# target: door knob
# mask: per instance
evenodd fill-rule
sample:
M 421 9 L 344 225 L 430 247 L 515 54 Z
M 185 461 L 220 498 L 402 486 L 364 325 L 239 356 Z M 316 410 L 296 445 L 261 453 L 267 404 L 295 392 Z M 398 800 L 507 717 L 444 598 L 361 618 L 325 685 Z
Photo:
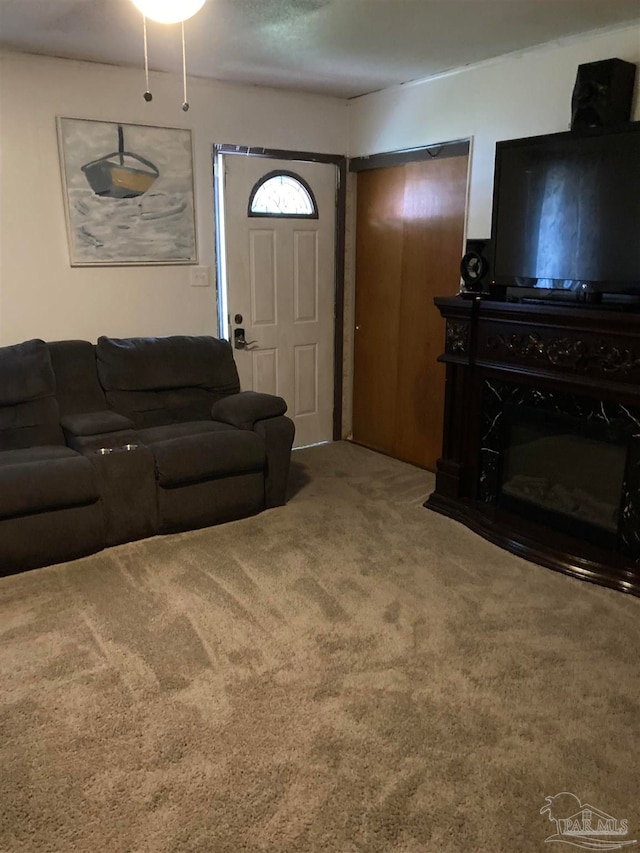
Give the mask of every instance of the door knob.
M 245 337 L 245 331 L 243 327 L 238 327 L 234 329 L 234 349 L 248 349 L 257 348 L 253 345 L 257 344 L 257 341 L 247 341 Z

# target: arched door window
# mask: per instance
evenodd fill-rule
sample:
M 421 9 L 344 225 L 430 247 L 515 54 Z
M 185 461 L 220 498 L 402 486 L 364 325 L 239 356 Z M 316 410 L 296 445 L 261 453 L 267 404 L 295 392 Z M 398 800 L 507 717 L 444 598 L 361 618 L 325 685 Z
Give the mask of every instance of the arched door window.
M 316 202 L 312 190 L 305 180 L 295 173 L 278 170 L 267 174 L 254 186 L 249 199 L 248 213 L 249 217 L 269 217 L 318 219 L 318 212 Z

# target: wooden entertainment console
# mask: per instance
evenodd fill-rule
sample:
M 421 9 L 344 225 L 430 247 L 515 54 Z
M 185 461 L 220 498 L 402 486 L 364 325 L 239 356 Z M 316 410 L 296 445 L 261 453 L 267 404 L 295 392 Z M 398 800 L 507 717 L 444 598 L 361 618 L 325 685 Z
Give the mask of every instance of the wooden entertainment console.
M 640 313 L 568 304 L 552 306 L 457 297 L 434 300 L 446 322 L 445 353 L 438 359 L 446 364 L 446 385 L 443 452 L 437 464 L 436 487 L 424 506 L 459 521 L 491 541 L 531 561 L 568 574 L 640 596 Z M 509 498 L 512 482 L 524 483 L 525 500 Z M 528 461 L 521 473 L 507 474 L 520 458 Z M 609 459 L 619 459 L 619 474 L 610 471 Z M 593 507 L 599 508 L 603 520 L 593 521 Z M 610 497 L 618 476 L 615 500 Z M 556 468 L 564 470 L 553 483 Z M 577 485 L 568 466 L 576 469 Z M 558 467 L 557 455 L 566 457 Z

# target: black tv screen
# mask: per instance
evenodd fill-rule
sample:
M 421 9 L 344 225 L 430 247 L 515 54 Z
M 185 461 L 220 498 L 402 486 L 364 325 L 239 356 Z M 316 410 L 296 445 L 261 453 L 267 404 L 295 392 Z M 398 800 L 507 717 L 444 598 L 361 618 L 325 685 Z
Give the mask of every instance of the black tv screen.
M 640 121 L 615 131 L 570 132 L 497 143 L 492 225 L 493 267 L 492 281 L 497 285 L 573 290 L 586 286 L 600 292 L 640 293 Z

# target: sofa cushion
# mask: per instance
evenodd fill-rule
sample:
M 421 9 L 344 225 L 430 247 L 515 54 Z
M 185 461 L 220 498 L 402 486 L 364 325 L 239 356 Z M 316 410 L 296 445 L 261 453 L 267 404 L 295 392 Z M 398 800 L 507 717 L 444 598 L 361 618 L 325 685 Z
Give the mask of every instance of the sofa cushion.
M 59 411 L 57 402 L 54 396 L 9 406 L 0 406 L 0 451 L 4 451 L 37 445 L 64 445 L 64 437 L 59 421 Z
M 29 449 L 0 452 L 0 518 L 10 518 L 43 511 L 90 504 L 99 499 L 89 460 L 64 447 L 38 447 Z
M 175 423 L 210 420 L 211 405 L 216 398 L 203 388 L 186 388 L 146 391 L 106 391 L 106 398 L 110 407 L 130 418 L 136 427 L 141 429 Z
M 175 438 L 150 445 L 156 461 L 156 471 L 159 484 L 165 488 L 243 473 L 261 471 L 265 465 L 265 447 L 263 439 L 254 433 L 232 429 Z
M 55 380 L 47 346 L 43 341 L 34 339 L 21 344 L 0 348 L 0 451 L 9 450 L 37 445 L 64 445 L 64 438 L 59 422 L 59 408 L 55 395 Z
M 55 378 L 47 346 L 43 340 L 34 339 L 12 346 L 0 347 L 0 406 L 11 405 L 53 396 L 55 392 Z
M 19 449 L 0 451 L 0 467 L 4 465 L 10 465 L 44 461 L 55 459 L 77 458 L 78 454 L 67 446 L 62 445 L 58 446 L 36 446 Z
M 211 432 L 216 432 L 233 429 L 229 424 L 210 421 L 195 421 L 193 422 L 170 424 L 142 429 L 138 430 L 136 434 L 141 443 L 149 445 L 157 442 L 185 436 L 194 435 Z
M 222 396 L 239 391 L 239 380 L 230 344 L 212 337 L 171 336 L 164 338 L 133 338 L 127 339 L 99 338 L 96 348 L 98 374 L 110 407 L 130 417 L 138 429 L 173 423 L 210 419 L 211 405 Z
M 161 338 L 139 338 L 119 339 L 104 337 L 98 339 L 96 353 L 99 379 L 103 388 L 109 391 L 137 391 L 192 387 L 204 388 L 220 395 L 237 392 L 239 388 L 238 376 L 230 344 L 226 341 L 206 336 L 172 336 Z
M 98 380 L 96 362 L 95 347 L 92 343 L 82 340 L 69 340 L 65 341 L 47 342 L 56 381 L 56 396 L 62 415 L 98 411 L 107 409 L 104 392 Z

